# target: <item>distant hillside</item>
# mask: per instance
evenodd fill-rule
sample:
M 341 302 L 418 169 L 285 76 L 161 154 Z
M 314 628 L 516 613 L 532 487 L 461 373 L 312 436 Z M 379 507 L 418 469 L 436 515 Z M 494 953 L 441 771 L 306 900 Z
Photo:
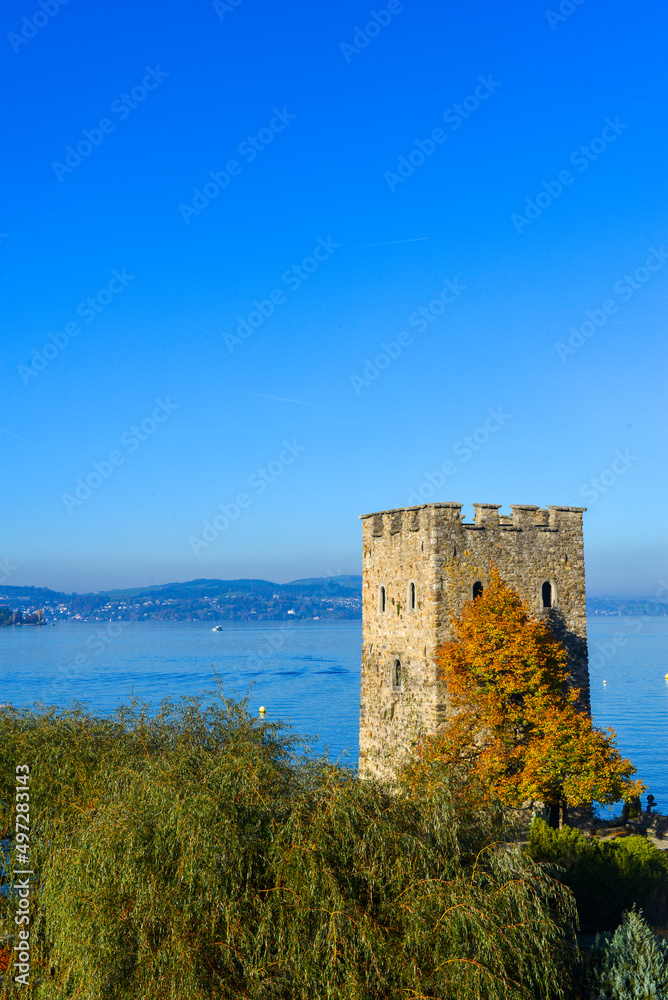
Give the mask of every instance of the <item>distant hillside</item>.
M 82 594 L 67 594 L 33 587 L 0 587 L 0 602 L 25 613 L 42 607 L 47 621 L 73 619 L 95 621 L 122 620 L 211 620 L 315 619 L 322 618 L 354 619 L 361 617 L 361 576 L 342 576 L 327 578 L 316 578 L 281 584 L 263 580 L 216 580 L 204 579 L 137 588 Z
M 306 591 L 313 595 L 328 596 L 332 594 L 345 595 L 361 594 L 362 576 L 342 576 L 336 577 L 299 580 L 284 584 L 280 584 L 258 579 L 222 580 L 210 579 L 201 579 L 180 583 L 171 583 L 144 588 L 139 588 L 104 592 L 108 597 L 160 596 L 182 600 L 199 597 L 211 597 L 230 593 L 264 595 L 277 592 L 288 594 L 296 594 Z
M 605 598 L 587 597 L 587 613 L 591 615 L 621 615 L 625 616 L 668 615 L 668 602 L 661 602 L 653 598 Z
M 51 601 L 65 599 L 80 596 L 76 594 L 67 594 L 44 588 L 13 586 L 0 585 L 0 601 L 13 600 L 29 601 L 35 603 L 42 601 Z
M 343 575 L 338 577 L 300 579 L 283 584 L 257 579 L 224 580 L 204 579 L 85 594 L 68 594 L 44 588 L 0 586 L 0 604 L 25 614 L 42 608 L 46 620 L 71 619 L 100 621 L 117 620 L 233 620 L 341 618 L 346 619 L 361 618 L 362 577 L 358 575 Z M 649 598 L 605 598 L 589 597 L 587 601 L 588 615 L 668 615 L 668 603 Z
M 292 581 L 291 583 L 286 585 L 291 587 L 298 586 L 329 586 L 334 585 L 338 587 L 347 587 L 357 590 L 361 592 L 362 584 L 362 575 L 340 575 L 342 576 L 323 578 L 309 578 Z

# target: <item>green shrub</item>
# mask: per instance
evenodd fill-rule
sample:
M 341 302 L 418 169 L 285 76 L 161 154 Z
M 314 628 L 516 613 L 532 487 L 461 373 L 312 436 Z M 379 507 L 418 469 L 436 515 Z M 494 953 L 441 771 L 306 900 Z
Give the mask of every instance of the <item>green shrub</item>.
M 594 995 L 595 1000 L 663 1000 L 668 997 L 668 945 L 663 941 L 659 941 L 652 932 L 640 913 L 633 910 L 624 914 L 622 922 L 613 935 L 597 935 L 595 950 L 597 967 L 593 977 Z
M 591 841 L 575 828 L 565 826 L 558 830 L 550 827 L 544 819 L 535 818 L 531 825 L 527 851 L 528 855 L 538 861 L 560 863 L 573 863 L 576 858 L 591 851 Z
M 425 789 L 359 780 L 354 773 L 309 755 L 281 726 L 252 719 L 242 702 L 189 700 L 150 716 L 130 707 L 113 720 L 98 720 L 83 712 L 0 712 L 0 796 L 4 829 L 13 826 L 14 765 L 30 763 L 36 877 L 31 928 L 40 999 L 75 997 L 110 1000 L 194 1000 L 223 997 L 242 1000 L 334 1000 L 447 997 L 451 1000 L 558 1000 L 569 996 L 569 935 L 575 915 L 571 894 L 515 848 L 492 840 L 489 820 L 470 809 L 462 826 L 453 807 L 453 790 L 435 772 Z M 8 920 L 17 902 L 9 896 L 3 901 Z M 3 996 L 14 996 L 14 985 L 7 979 Z
M 581 928 L 585 932 L 614 929 L 619 923 L 623 912 L 635 905 L 641 906 L 653 925 L 664 926 L 668 920 L 668 856 L 644 837 L 632 836 L 604 842 L 586 837 L 578 831 L 567 827 L 559 831 L 549 828 L 543 820 L 536 819 L 532 825 L 526 853 L 534 860 L 555 866 L 554 875 L 573 891 L 576 899 Z

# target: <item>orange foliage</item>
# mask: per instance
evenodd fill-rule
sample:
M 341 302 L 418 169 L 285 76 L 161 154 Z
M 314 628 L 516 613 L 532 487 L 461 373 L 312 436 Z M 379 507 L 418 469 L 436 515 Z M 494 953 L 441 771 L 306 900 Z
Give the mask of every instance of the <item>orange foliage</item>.
M 449 701 L 456 713 L 445 732 L 427 739 L 420 748 L 420 757 L 465 764 L 475 781 L 508 805 L 516 806 L 531 798 L 549 805 L 583 805 L 593 801 L 611 803 L 622 799 L 629 800 L 645 789 L 641 782 L 630 780 L 636 770 L 628 759 L 623 759 L 615 745 L 615 731 L 595 728 L 589 715 L 577 707 L 580 692 L 568 685 L 567 653 L 543 622 L 533 618 L 519 596 L 507 586 L 493 567 L 490 585 L 480 597 L 466 603 L 460 619 L 451 620 L 455 638 L 438 649 L 437 660 L 447 685 Z

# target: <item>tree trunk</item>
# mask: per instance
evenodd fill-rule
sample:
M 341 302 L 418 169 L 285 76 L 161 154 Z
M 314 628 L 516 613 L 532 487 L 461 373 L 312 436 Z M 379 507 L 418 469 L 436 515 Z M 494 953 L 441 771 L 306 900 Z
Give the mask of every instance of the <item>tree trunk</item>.
M 561 798 L 549 805 L 549 818 L 548 822 L 550 827 L 554 829 L 562 829 L 567 822 L 567 804 L 565 799 Z

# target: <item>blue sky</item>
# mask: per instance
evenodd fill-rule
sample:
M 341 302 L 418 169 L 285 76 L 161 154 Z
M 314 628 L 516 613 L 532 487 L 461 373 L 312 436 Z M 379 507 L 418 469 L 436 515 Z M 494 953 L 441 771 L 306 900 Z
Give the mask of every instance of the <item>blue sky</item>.
M 5 148 L 0 226 L 3 529 L 0 547 L 3 582 L 81 591 L 206 577 L 286 579 L 362 571 L 359 514 L 427 499 L 475 502 L 585 505 L 588 587 L 595 594 L 654 594 L 668 576 L 668 521 L 654 513 L 666 483 L 665 307 L 668 269 L 665 169 L 667 92 L 664 78 L 666 10 L 660 3 L 522 2 L 509 13 L 494 2 L 438 5 L 419 0 L 279 5 L 260 0 L 192 4 L 15 0 L 3 8 L 0 40 Z

